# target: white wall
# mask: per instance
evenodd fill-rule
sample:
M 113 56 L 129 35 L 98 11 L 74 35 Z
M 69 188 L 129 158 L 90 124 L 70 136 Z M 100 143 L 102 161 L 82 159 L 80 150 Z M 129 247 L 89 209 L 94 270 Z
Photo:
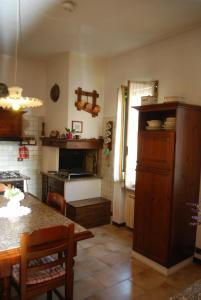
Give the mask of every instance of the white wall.
M 199 28 L 153 44 L 124 54 L 108 60 L 108 64 L 105 89 L 105 104 L 104 117 L 112 116 L 116 119 L 117 98 L 117 88 L 122 84 L 126 84 L 128 80 L 159 80 L 159 102 L 163 102 L 164 96 L 184 96 L 187 103 L 201 105 L 201 95 L 200 91 L 201 75 L 201 28 Z M 196 245 L 201 248 L 201 230 L 199 226 L 197 237 L 197 241 Z
M 68 98 L 69 64 L 69 53 L 62 53 L 53 56 L 48 59 L 47 64 L 47 91 L 48 95 L 47 106 L 47 112 L 45 120 L 46 125 L 45 132 L 48 136 L 51 130 L 57 130 L 61 133 L 65 133 L 65 128 L 68 124 Z M 52 87 L 55 83 L 59 85 L 60 89 L 60 94 L 59 98 L 57 102 L 53 102 L 50 98 L 50 91 Z
M 28 191 L 41 198 L 41 180 L 40 171 L 42 159 L 40 142 L 39 138 L 41 131 L 41 124 L 43 121 L 43 116 L 45 112 L 47 80 L 46 64 L 47 63 L 41 60 L 28 59 L 24 59 L 19 61 L 17 77 L 17 85 L 21 86 L 24 90 L 22 95 L 38 97 L 44 101 L 44 106 L 39 108 L 30 110 L 23 115 L 23 135 L 35 135 L 37 142 L 37 146 L 27 146 L 29 150 L 29 159 L 25 159 L 22 161 L 18 161 L 17 159 L 19 155 L 19 142 L 12 142 L 0 141 L 0 170 L 18 170 L 25 175 L 30 176 L 31 180 L 28 180 Z M 0 55 L 0 82 L 10 86 L 14 84 L 14 59 L 7 55 Z
M 43 146 L 42 149 L 42 155 L 43 159 L 41 167 L 41 169 L 43 172 L 54 171 L 58 171 L 59 167 L 59 148 L 55 147 L 51 147 Z
M 46 62 L 42 60 L 26 59 L 22 59 L 18 61 L 17 78 L 17 85 L 23 88 L 23 95 L 25 96 L 36 97 L 43 100 L 44 104 L 42 107 L 31 110 L 31 114 L 36 115 L 43 116 L 45 113 L 45 109 L 47 89 L 46 90 L 47 85 Z M 9 86 L 14 86 L 14 78 L 15 62 L 13 57 L 6 55 L 0 55 L 0 82 L 8 85 Z
M 105 105 L 104 116 L 114 115 L 116 111 L 117 89 L 121 84 L 125 84 L 129 80 L 159 80 L 159 100 L 163 101 L 164 96 L 184 96 L 187 102 L 201 105 L 201 95 L 200 91 L 201 73 L 201 28 L 185 33 L 159 42 L 124 54 L 108 60 L 108 67 L 106 79 L 105 100 Z
M 65 127 L 72 128 L 72 121 L 83 121 L 83 131 L 82 138 L 98 137 L 101 133 L 102 126 L 104 87 L 105 65 L 105 60 L 72 53 L 63 53 L 55 55 L 49 59 L 47 64 L 48 98 L 47 105 L 46 128 L 46 134 L 49 134 L 51 130 L 59 130 L 60 133 L 65 133 Z M 79 86 L 84 90 L 89 91 L 96 90 L 100 95 L 97 102 L 101 107 L 102 110 L 96 118 L 92 118 L 91 114 L 83 111 L 78 111 L 74 105 L 77 98 L 75 91 Z M 60 87 L 60 95 L 59 99 L 56 103 L 51 100 L 49 94 L 51 88 L 56 82 Z M 89 102 L 92 100 L 89 97 Z
M 69 88 L 68 101 L 69 105 L 68 118 L 68 127 L 72 128 L 72 120 L 79 121 L 83 121 L 83 132 L 81 136 L 83 138 L 88 138 L 97 137 L 102 134 L 102 123 L 104 104 L 104 89 L 105 67 L 105 60 L 100 58 L 89 57 L 89 56 L 70 53 L 69 60 Z M 80 86 L 84 91 L 88 91 L 92 92 L 94 90 L 98 91 L 99 97 L 97 100 L 97 104 L 101 106 L 101 111 L 96 118 L 92 118 L 92 115 L 84 111 L 78 111 L 74 105 L 77 98 L 75 91 Z M 89 102 L 91 103 L 92 98 L 89 97 Z M 86 102 L 86 96 L 82 99 Z

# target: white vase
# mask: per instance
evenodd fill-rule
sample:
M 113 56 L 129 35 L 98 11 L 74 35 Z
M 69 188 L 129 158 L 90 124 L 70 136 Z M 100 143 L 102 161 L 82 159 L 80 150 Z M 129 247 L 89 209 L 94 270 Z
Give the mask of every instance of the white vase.
M 18 209 L 20 206 L 20 201 L 14 197 L 8 201 L 7 206 L 9 209 Z

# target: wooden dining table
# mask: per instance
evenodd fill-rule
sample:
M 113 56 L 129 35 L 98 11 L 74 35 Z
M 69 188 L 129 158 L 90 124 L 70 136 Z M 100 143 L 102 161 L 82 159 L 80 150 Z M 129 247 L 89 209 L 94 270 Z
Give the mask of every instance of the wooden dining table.
M 0 299 L 8 300 L 9 298 L 10 278 L 12 270 L 13 265 L 20 262 L 21 253 L 20 248 L 20 234 L 23 232 L 32 232 L 39 229 L 59 225 L 67 225 L 70 223 L 75 223 L 75 250 L 77 246 L 77 242 L 86 239 L 93 237 L 92 233 L 83 227 L 62 215 L 47 205 L 43 203 L 37 198 L 30 194 L 26 194 L 25 199 L 21 201 L 21 205 L 30 208 L 31 212 L 27 215 L 22 216 L 18 217 L 14 217 L 10 218 L 0 217 L 0 278 L 2 282 L 2 291 L 0 297 Z M 0 208 L 7 206 L 8 201 L 4 196 L 0 196 Z M 76 249 L 75 254 L 76 256 Z

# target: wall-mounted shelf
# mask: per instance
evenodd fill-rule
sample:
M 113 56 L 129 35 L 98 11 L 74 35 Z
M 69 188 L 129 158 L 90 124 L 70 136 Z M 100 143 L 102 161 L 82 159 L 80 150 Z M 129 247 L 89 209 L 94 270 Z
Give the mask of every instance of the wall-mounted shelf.
M 103 147 L 103 139 L 81 139 L 77 140 L 73 139 L 69 140 L 65 139 L 59 139 L 55 138 L 43 137 L 42 139 L 41 137 L 42 143 L 42 145 L 45 146 L 56 147 L 70 149 L 102 149 Z
M 21 138 L 20 145 L 31 145 L 29 146 L 33 145 L 36 145 L 36 143 L 37 145 L 36 140 L 34 136 L 25 136 Z

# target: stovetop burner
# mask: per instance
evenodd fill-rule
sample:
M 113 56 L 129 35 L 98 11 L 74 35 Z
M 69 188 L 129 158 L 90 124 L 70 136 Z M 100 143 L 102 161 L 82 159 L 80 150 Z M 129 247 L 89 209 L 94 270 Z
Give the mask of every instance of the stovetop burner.
M 11 179 L 20 178 L 22 177 L 19 171 L 15 170 L 13 171 L 0 171 L 0 179 Z

